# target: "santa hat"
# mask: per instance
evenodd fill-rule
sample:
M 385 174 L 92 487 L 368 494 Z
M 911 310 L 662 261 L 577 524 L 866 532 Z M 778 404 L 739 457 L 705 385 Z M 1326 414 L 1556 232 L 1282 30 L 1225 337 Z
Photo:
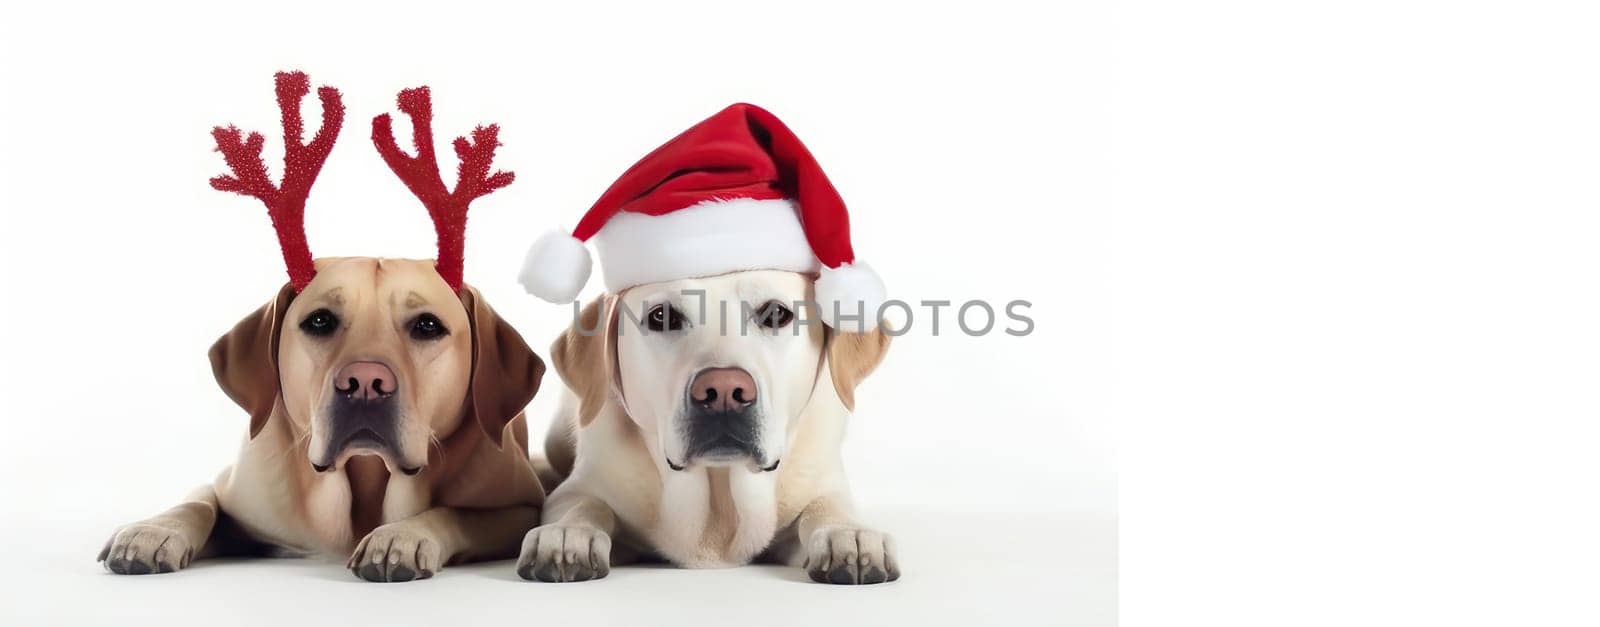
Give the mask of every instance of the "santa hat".
M 803 143 L 774 115 L 754 105 L 740 103 L 727 108 L 678 135 L 633 165 L 601 195 L 570 235 L 558 230 L 542 235 L 530 248 L 519 280 L 530 293 L 553 303 L 571 303 L 587 281 L 592 266 L 585 242 L 593 241 L 600 256 L 606 290 L 612 294 L 642 284 L 762 269 L 820 273 L 815 292 L 823 321 L 835 330 L 843 316 L 850 330 L 874 329 L 886 289 L 876 273 L 856 260 L 850 241 L 847 207 Z

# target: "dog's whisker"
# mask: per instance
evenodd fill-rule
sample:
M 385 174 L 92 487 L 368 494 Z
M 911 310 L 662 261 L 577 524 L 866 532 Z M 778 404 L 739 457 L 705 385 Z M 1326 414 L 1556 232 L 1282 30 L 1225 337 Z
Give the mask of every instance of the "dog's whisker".
M 312 433 L 308 431 L 297 438 L 286 446 L 272 453 L 269 459 L 273 461 L 279 460 L 283 455 L 300 449 L 304 444 L 308 443 Z
M 429 433 L 430 446 L 437 448 L 439 454 L 441 467 L 445 464 L 445 451 L 442 443 L 435 434 Z

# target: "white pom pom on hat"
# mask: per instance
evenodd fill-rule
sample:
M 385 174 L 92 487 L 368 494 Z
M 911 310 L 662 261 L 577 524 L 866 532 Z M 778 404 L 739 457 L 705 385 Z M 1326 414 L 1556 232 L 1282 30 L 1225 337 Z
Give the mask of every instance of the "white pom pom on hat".
M 880 310 L 886 299 L 886 288 L 880 277 L 867 264 L 859 263 L 844 264 L 837 268 L 823 268 L 815 285 L 816 299 L 821 310 L 819 314 L 826 325 L 835 330 L 860 333 L 868 332 L 877 327 Z
M 584 242 L 560 230 L 552 230 L 539 237 L 528 250 L 519 279 L 527 292 L 549 302 L 560 304 L 572 302 L 587 282 L 592 268 L 592 261 Z
M 877 314 L 887 295 L 883 282 L 871 268 L 856 261 L 850 239 L 848 213 L 841 198 L 806 147 L 779 119 L 756 105 L 734 104 L 680 134 L 632 166 L 597 200 L 570 235 L 560 232 L 545 233 L 532 244 L 518 279 L 529 293 L 559 305 L 576 299 L 593 267 L 585 242 L 595 241 L 607 290 L 613 294 L 637 285 L 750 270 L 768 269 L 820 273 L 815 286 L 822 322 L 839 331 L 866 332 L 878 327 Z

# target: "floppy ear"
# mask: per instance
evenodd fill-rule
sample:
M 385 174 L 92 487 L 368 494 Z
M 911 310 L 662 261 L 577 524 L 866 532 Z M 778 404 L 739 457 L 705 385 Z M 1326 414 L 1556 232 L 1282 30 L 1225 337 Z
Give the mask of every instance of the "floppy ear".
M 827 354 L 833 383 L 840 399 L 847 409 L 854 410 L 854 393 L 856 386 L 876 368 L 886 353 L 891 338 L 879 328 L 866 333 L 851 333 L 828 330 Z
M 615 343 L 610 340 L 613 331 L 614 307 L 608 306 L 612 299 L 603 294 L 584 307 L 579 314 L 579 319 L 552 344 L 551 351 L 556 370 L 566 384 L 579 398 L 579 427 L 586 426 L 596 417 L 606 401 L 608 392 L 613 386 L 612 373 L 614 369 Z
M 243 319 L 213 344 L 208 353 L 214 376 L 219 386 L 233 401 L 250 414 L 249 435 L 254 438 L 266 423 L 276 405 L 280 391 L 277 357 L 280 330 L 289 305 L 296 294 L 293 286 L 285 283 L 271 301 Z
M 536 394 L 545 369 L 544 363 L 525 342 L 518 332 L 489 307 L 474 288 L 464 285 L 458 294 L 471 322 L 473 354 L 472 369 L 466 409 L 497 447 L 502 444 L 502 434 L 507 424 L 521 412 Z

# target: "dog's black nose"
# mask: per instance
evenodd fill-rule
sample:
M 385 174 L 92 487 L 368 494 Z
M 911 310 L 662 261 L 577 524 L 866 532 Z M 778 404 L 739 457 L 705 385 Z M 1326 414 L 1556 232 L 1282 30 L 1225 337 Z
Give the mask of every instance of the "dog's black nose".
M 690 388 L 690 398 L 696 404 L 715 411 L 735 411 L 751 405 L 756 401 L 756 387 L 753 378 L 747 371 L 737 368 L 712 368 L 701 372 L 692 380 Z

